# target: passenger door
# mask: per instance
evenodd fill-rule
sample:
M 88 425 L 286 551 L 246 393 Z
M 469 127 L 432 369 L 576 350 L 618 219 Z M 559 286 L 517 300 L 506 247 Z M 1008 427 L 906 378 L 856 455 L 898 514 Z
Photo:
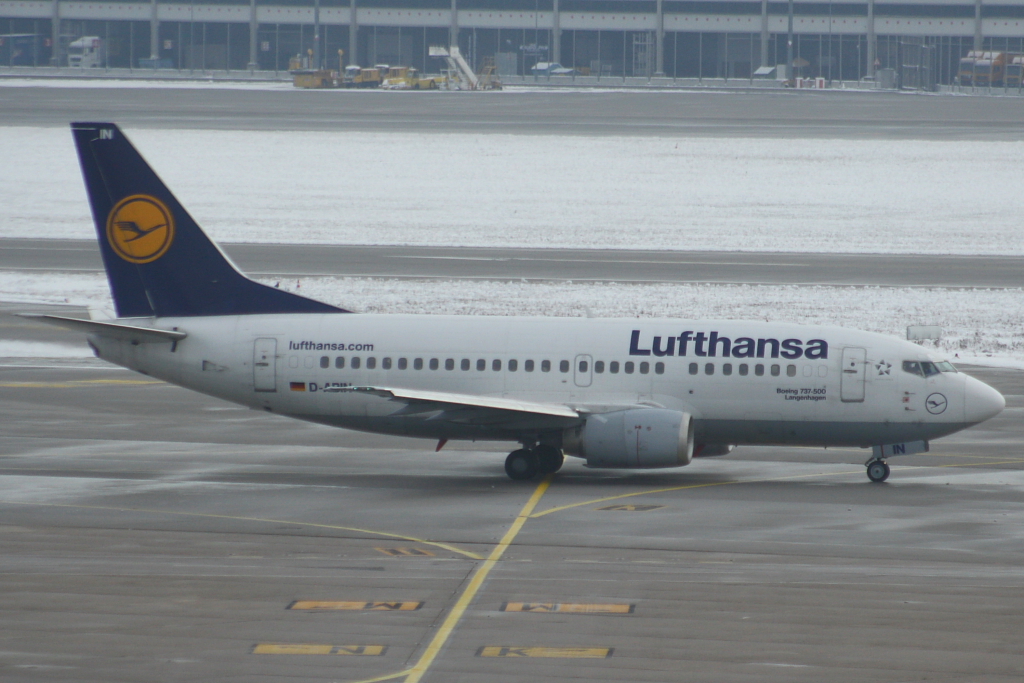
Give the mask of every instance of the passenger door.
M 276 338 L 257 338 L 254 343 L 253 368 L 253 376 L 254 392 L 276 392 L 276 354 L 277 342 Z
M 857 347 L 847 347 L 843 349 L 842 358 L 841 385 L 841 402 L 863 402 L 865 397 L 865 371 L 866 349 Z

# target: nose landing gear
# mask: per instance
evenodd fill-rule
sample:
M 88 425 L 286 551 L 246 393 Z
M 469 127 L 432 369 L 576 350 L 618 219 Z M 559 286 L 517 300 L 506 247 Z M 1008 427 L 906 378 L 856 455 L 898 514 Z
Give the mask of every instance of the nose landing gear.
M 890 476 L 890 468 L 885 460 L 873 458 L 866 463 L 867 476 L 873 483 L 882 483 Z
M 555 473 L 562 467 L 564 456 L 559 448 L 542 444 L 532 448 L 519 449 L 510 453 L 505 462 L 505 471 L 512 480 L 530 480 L 537 476 Z

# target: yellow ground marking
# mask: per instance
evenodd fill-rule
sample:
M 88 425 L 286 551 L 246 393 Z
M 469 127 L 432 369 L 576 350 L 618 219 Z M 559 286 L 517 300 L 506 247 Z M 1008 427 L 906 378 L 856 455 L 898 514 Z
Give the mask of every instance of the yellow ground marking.
M 613 648 L 597 648 L 567 647 L 563 648 L 551 647 L 521 647 L 499 646 L 486 646 L 479 649 L 476 656 L 483 657 L 516 657 L 569 658 L 606 658 L 612 656 Z
M 93 385 L 143 385 L 164 384 L 164 382 L 155 380 L 121 380 L 102 379 L 98 380 L 73 380 L 62 382 L 0 382 L 0 387 L 9 388 L 78 388 L 87 387 Z
M 408 672 L 406 683 L 418 683 L 434 661 L 460 621 L 491 571 L 514 540 L 552 482 L 552 475 L 547 475 L 539 484 L 506 533 L 484 562 L 478 568 L 464 591 L 419 660 Z
M 372 611 L 418 611 L 425 603 L 421 601 L 326 601 L 298 600 L 290 604 L 286 609 L 295 610 L 349 610 Z
M 500 611 L 508 612 L 555 613 L 588 614 L 632 614 L 635 608 L 635 604 L 597 604 L 575 603 L 543 603 L 505 602 Z
M 647 511 L 664 508 L 666 506 L 660 505 L 645 505 L 626 504 L 622 505 L 616 505 L 599 508 L 597 510 L 606 511 Z
M 435 555 L 429 551 L 417 548 L 407 548 L 403 547 L 393 548 L 386 548 L 376 547 L 375 550 L 390 556 L 402 557 L 403 556 L 428 556 L 432 557 Z
M 360 656 L 383 656 L 387 650 L 387 646 L 379 645 L 340 645 L 318 644 L 286 644 L 260 643 L 253 647 L 252 654 L 281 654 L 304 655 L 337 655 Z
M 396 539 L 441 548 L 475 560 L 484 559 L 479 554 L 463 550 L 451 545 L 418 538 L 374 530 L 343 526 L 285 520 L 200 513 L 194 513 L 138 508 L 42 503 L 0 500 L 2 504 L 56 507 L 74 509 L 90 509 L 163 515 L 182 516 L 240 521 L 267 523 L 348 531 Z

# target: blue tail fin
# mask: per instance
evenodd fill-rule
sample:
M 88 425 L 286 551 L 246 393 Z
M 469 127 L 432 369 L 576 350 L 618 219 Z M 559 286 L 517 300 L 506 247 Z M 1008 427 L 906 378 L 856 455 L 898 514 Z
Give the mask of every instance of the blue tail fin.
M 116 125 L 109 123 L 71 123 L 99 240 L 99 243 L 118 317 L 234 315 L 268 313 L 343 313 L 348 311 L 252 281 L 241 274 L 188 214 Z

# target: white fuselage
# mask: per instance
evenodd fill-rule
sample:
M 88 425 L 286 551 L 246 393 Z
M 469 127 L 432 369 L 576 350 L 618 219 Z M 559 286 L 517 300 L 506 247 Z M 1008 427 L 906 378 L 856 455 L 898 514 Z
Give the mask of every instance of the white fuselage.
M 516 428 L 438 419 L 437 413 L 404 413 L 396 403 L 380 396 L 323 390 L 343 386 L 395 387 L 563 404 L 590 414 L 641 406 L 662 407 L 693 415 L 696 444 L 790 444 L 832 446 L 864 446 L 934 439 L 977 423 L 998 412 L 1002 399 L 995 390 L 959 372 L 944 372 L 927 377 L 902 370 L 902 362 L 930 360 L 926 350 L 907 342 L 861 331 L 762 322 L 348 314 L 286 314 L 135 320 L 136 324 L 183 331 L 189 336 L 181 341 L 137 344 L 96 337 L 90 340 L 106 360 L 197 391 L 248 406 L 319 423 L 383 433 L 447 439 L 528 440 L 545 429 L 543 420 Z

